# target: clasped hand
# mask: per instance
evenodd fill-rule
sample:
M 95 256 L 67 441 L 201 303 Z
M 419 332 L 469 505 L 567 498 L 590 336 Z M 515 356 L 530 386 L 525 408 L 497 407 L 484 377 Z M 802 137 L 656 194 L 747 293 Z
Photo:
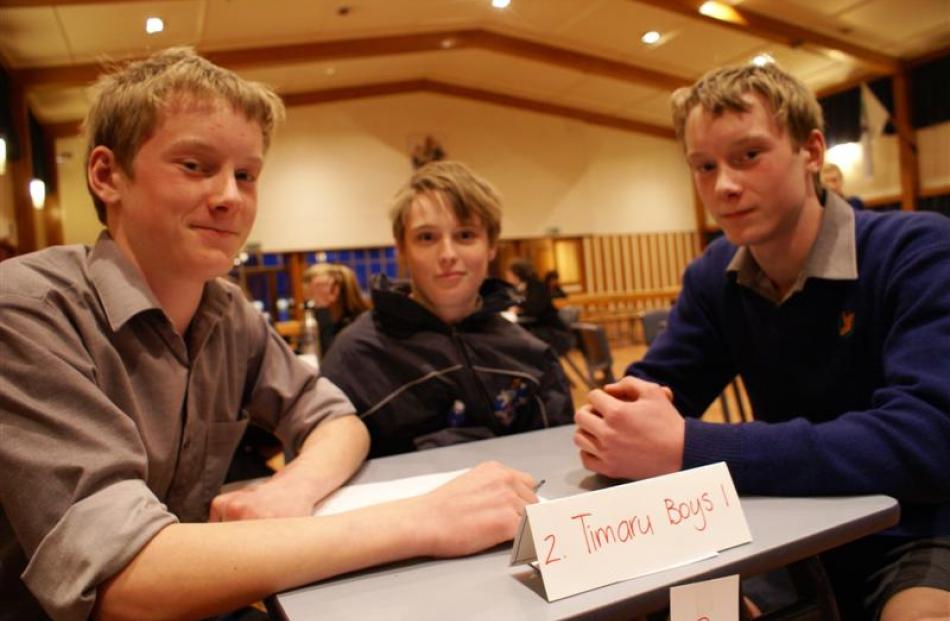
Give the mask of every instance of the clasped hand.
M 606 385 L 603 390 L 595 389 L 588 394 L 588 402 L 575 413 L 576 429 L 573 442 L 579 448 L 582 462 L 587 469 L 614 478 L 642 479 L 678 471 L 682 468 L 685 426 L 684 419 L 672 404 L 672 394 L 669 388 L 629 376 L 618 382 Z

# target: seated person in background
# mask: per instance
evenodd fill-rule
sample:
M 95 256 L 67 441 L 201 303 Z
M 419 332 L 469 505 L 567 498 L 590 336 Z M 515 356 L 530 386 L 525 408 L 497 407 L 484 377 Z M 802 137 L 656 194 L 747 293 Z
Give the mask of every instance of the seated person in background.
M 107 226 L 94 247 L 57 246 L 0 263 L 0 516 L 0 618 L 9 619 L 153 618 L 201 618 L 231 610 L 275 592 L 368 566 L 414 556 L 468 554 L 513 537 L 524 504 L 535 499 L 531 477 L 496 464 L 481 466 L 427 495 L 323 518 L 310 517 L 315 502 L 345 481 L 363 461 L 369 438 L 346 395 L 297 359 L 234 285 L 222 279 L 246 240 L 256 213 L 256 188 L 269 138 L 284 109 L 275 93 L 208 62 L 184 47 L 161 52 L 100 79 L 87 119 L 87 181 L 100 220 Z M 276 434 L 298 455 L 282 472 L 258 486 L 218 496 L 229 458 L 250 419 Z
M 552 299 L 557 298 L 565 298 L 568 296 L 561 287 L 559 281 L 559 273 L 555 270 L 550 270 L 545 273 L 543 280 L 545 287 Z
M 398 287 L 379 276 L 372 291 L 373 308 L 341 334 L 320 367 L 324 374 L 347 393 L 371 433 L 371 456 L 387 455 L 569 423 L 574 413 L 567 382 L 555 353 L 545 344 L 499 314 L 515 301 L 513 289 L 501 280 L 486 278 L 500 232 L 500 201 L 494 189 L 459 162 L 443 161 L 427 164 L 414 173 L 406 186 L 396 195 L 391 213 L 393 232 L 400 259 L 410 275 L 410 287 Z
M 825 163 L 821 170 L 820 178 L 821 184 L 825 189 L 833 192 L 846 201 L 855 209 L 864 209 L 865 206 L 862 200 L 857 196 L 847 197 L 844 192 L 843 183 L 844 183 L 843 174 L 840 168 L 836 164 L 830 163 Z
M 901 501 L 900 525 L 822 555 L 844 619 L 946 619 L 950 600 L 950 283 L 950 219 L 935 214 L 856 211 L 831 191 L 820 201 L 816 180 L 825 154 L 821 107 L 803 84 L 773 64 L 715 70 L 673 96 L 674 124 L 700 197 L 724 232 L 686 271 L 681 292 L 666 329 L 621 382 L 590 392 L 589 403 L 577 411 L 575 440 L 585 466 L 607 476 L 640 479 L 725 460 L 740 494 L 793 496 L 887 494 Z M 703 422 L 698 418 L 737 373 L 742 375 L 757 421 L 731 425 Z
M 547 286 L 538 279 L 533 265 L 527 259 L 517 258 L 511 261 L 506 271 L 506 279 L 515 286 L 523 299 L 516 307 L 518 323 L 540 339 L 551 345 L 560 356 L 566 354 L 573 345 L 573 336 L 561 320 L 557 309 L 553 304 L 551 295 Z
M 352 323 L 360 314 L 370 308 L 360 290 L 354 273 L 348 266 L 336 264 L 318 263 L 309 267 L 303 274 L 304 291 L 308 298 L 307 306 L 313 309 L 319 326 L 320 348 L 321 357 L 325 355 L 337 334 L 344 328 Z

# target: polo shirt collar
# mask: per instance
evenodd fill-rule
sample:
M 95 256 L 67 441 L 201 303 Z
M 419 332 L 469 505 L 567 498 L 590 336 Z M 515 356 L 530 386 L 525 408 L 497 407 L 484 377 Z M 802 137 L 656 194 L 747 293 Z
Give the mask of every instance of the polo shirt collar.
M 792 287 L 783 299 L 777 299 L 777 293 L 747 247 L 743 246 L 739 248 L 726 268 L 727 272 L 735 273 L 738 284 L 742 285 L 777 303 L 783 302 L 802 289 L 808 278 L 831 280 L 854 280 L 858 278 L 854 213 L 849 204 L 832 192 L 827 192 L 818 235 L 811 249 L 801 272 Z

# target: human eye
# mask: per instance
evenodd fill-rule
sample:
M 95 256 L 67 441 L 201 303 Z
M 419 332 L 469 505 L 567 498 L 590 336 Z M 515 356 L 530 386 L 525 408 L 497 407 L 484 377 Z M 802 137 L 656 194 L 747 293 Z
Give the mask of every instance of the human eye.
M 701 161 L 693 163 L 693 170 L 698 174 L 704 174 L 709 173 L 715 170 L 715 164 L 710 161 Z
M 201 163 L 196 160 L 188 159 L 180 160 L 179 165 L 184 171 L 191 173 L 198 173 L 202 171 L 202 167 Z
M 459 241 L 466 242 L 471 242 L 475 241 L 480 238 L 480 234 L 478 230 L 473 228 L 466 228 L 459 230 L 456 234 L 456 236 Z
M 430 231 L 418 231 L 414 236 L 415 241 L 418 243 L 430 243 L 435 241 L 435 234 Z
M 257 176 L 254 172 L 247 170 L 239 170 L 235 172 L 235 177 L 239 182 L 244 183 L 253 183 L 257 181 Z

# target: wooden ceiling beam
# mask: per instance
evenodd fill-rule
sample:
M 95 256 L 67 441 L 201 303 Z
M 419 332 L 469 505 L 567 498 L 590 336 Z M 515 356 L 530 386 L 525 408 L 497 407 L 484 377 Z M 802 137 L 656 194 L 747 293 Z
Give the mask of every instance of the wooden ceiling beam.
M 645 4 L 692 18 L 736 30 L 754 36 L 777 42 L 792 48 L 805 47 L 815 49 L 824 54 L 843 53 L 854 58 L 872 72 L 878 74 L 893 74 L 899 70 L 899 59 L 827 34 L 815 31 L 777 19 L 741 6 L 732 7 L 741 23 L 721 20 L 700 13 L 699 8 L 704 2 L 700 0 L 631 0 L 641 4 Z
M 373 97 L 411 93 L 425 92 L 445 95 L 572 119 L 604 127 L 670 139 L 675 138 L 673 129 L 665 126 L 546 102 L 433 80 L 418 79 L 412 80 L 378 83 L 347 87 L 283 94 L 282 99 L 287 107 L 319 104 Z M 69 121 L 48 125 L 54 137 L 61 137 L 78 134 L 80 130 L 80 121 Z
M 202 51 L 203 55 L 216 64 L 236 70 L 282 64 L 383 56 L 390 55 L 463 49 L 480 49 L 545 63 L 563 68 L 649 86 L 666 90 L 688 85 L 692 80 L 637 65 L 481 29 L 470 29 L 352 39 L 346 39 L 219 51 Z M 102 72 L 102 65 L 96 63 L 28 68 L 15 71 L 15 79 L 27 89 L 50 85 L 75 86 L 91 83 Z
M 309 105 L 362 98 L 418 92 L 426 92 L 446 95 L 577 120 L 595 125 L 670 139 L 676 138 L 673 129 L 665 126 L 557 104 L 434 80 L 420 79 L 372 84 L 281 95 L 287 106 Z

